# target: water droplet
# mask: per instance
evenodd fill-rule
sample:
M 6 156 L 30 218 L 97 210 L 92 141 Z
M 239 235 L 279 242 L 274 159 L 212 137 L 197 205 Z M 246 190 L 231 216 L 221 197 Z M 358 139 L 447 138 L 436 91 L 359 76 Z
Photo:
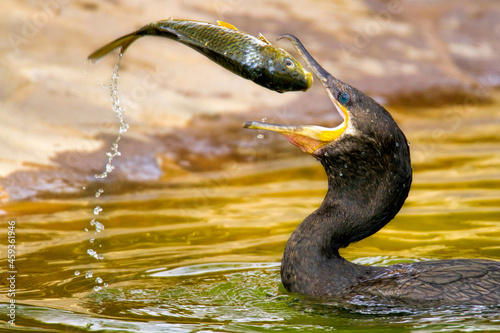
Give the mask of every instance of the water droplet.
M 97 259 L 102 260 L 104 259 L 104 256 L 101 254 L 99 254 L 97 258 Z
M 84 190 L 86 190 L 86 187 L 84 186 L 81 188 Z
M 91 271 L 87 271 L 85 275 L 85 278 L 91 278 L 93 276 L 93 272 Z
M 94 209 L 94 213 L 95 215 L 99 215 L 100 212 L 104 210 L 99 206 L 96 206 Z
M 88 228 L 84 228 L 84 229 L 87 233 L 89 231 Z
M 266 122 L 267 120 L 267 118 L 265 117 L 261 119 L 262 122 Z
M 103 288 L 100 286 L 94 286 L 94 290 L 97 292 L 101 290 Z
M 100 277 L 97 277 L 95 281 L 98 283 L 102 283 L 103 281 L 104 280 Z
M 127 124 L 123 124 L 120 126 L 119 133 L 121 134 L 125 132 L 129 129 L 129 125 Z
M 348 166 L 347 164 L 346 164 L 344 164 L 344 168 L 346 168 L 347 170 Z
M 101 197 L 99 196 L 105 191 L 102 189 L 98 189 L 95 194 L 96 199 L 97 197 Z
M 108 287 L 108 283 L 104 283 L 104 287 Z
M 343 175 L 342 171 L 341 173 L 340 171 L 339 176 L 342 177 Z
M 95 220 L 96 219 L 92 219 L 90 222 L 91 225 L 95 226 L 96 229 L 96 233 L 98 233 L 104 230 L 105 229 L 104 225 L 100 222 Z
M 74 274 L 76 275 L 74 276 L 79 276 L 80 275 L 80 271 L 79 270 L 75 270 Z
M 107 173 L 105 172 L 104 172 L 100 174 L 95 174 L 95 178 L 96 178 L 100 179 L 105 178 L 107 177 Z M 97 198 L 100 194 L 98 196 L 96 192 L 96 196 Z
M 258 134 L 257 137 L 259 139 L 263 139 L 264 137 L 264 135 L 262 134 Z
M 88 254 L 96 259 L 98 259 L 98 254 L 95 250 L 91 249 L 88 249 L 87 252 Z
M 397 154 L 395 152 L 394 157 L 395 158 L 397 158 Z
M 90 244 L 91 243 L 93 243 L 95 239 L 92 237 L 89 239 Z
M 399 142 L 396 142 L 396 147 L 399 147 Z

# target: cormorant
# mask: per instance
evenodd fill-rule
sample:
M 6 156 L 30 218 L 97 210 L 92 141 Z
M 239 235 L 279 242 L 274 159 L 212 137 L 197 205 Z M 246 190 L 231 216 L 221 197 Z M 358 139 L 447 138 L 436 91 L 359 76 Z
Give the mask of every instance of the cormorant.
M 382 106 L 362 92 L 335 78 L 320 66 L 295 36 L 286 34 L 280 37 L 290 40 L 309 65 L 318 78 L 344 120 L 340 125 L 334 128 L 307 125 L 291 126 L 254 122 L 246 122 L 243 127 L 281 132 L 293 144 L 315 157 L 324 167 L 328 180 L 328 191 L 320 207 L 303 221 L 292 234 L 286 245 L 281 266 L 281 276 L 284 286 L 288 291 L 313 296 L 360 302 L 364 304 L 443 305 L 461 304 L 480 305 L 500 305 L 500 261 L 466 259 L 427 261 L 408 264 L 397 264 L 387 267 L 366 266 L 351 263 L 340 256 L 339 249 L 374 234 L 394 218 L 402 206 L 409 192 L 412 179 L 412 172 L 409 147 L 405 136 L 391 116 Z

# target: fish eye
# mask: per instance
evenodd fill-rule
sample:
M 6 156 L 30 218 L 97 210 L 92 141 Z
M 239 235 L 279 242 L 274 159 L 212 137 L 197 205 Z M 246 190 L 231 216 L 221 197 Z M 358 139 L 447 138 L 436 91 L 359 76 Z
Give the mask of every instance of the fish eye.
M 295 66 L 292 60 L 288 58 L 287 57 L 284 61 L 285 66 L 289 68 L 293 68 Z
M 338 99 L 341 104 L 345 105 L 349 102 L 351 97 L 349 93 L 344 91 L 340 93 Z

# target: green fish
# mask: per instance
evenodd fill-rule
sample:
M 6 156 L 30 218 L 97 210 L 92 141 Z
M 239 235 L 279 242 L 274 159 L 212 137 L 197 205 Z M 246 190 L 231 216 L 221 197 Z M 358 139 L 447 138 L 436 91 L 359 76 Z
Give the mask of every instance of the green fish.
M 245 33 L 241 32 L 229 23 L 218 21 L 218 25 L 200 21 L 168 19 L 151 23 L 102 47 L 90 55 L 88 59 L 93 63 L 113 50 L 120 47 L 122 53 L 137 39 L 144 36 L 159 36 L 176 40 L 196 50 L 223 67 L 240 76 L 269 89 L 282 93 L 288 91 L 306 91 L 312 84 L 312 75 L 304 69 L 300 63 L 284 50 L 270 43 L 261 33 L 258 38 Z

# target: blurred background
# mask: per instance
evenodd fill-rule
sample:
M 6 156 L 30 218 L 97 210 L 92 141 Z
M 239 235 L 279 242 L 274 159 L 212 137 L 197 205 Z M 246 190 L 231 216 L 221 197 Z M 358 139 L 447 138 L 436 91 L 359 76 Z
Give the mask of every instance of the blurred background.
M 88 54 L 111 40 L 153 21 L 171 17 L 209 21 L 224 20 L 253 35 L 262 33 L 273 42 L 282 33 L 292 33 L 301 38 L 312 54 L 334 75 L 375 98 L 386 106 L 399 105 L 411 107 L 453 105 L 453 110 L 433 112 L 440 131 L 460 130 L 475 106 L 493 101 L 493 89 L 500 84 L 500 68 L 498 64 L 500 49 L 499 7 L 495 1 L 405 1 L 401 0 L 337 1 L 304 1 L 293 5 L 288 1 L 259 1 L 225 0 L 203 1 L 5 1 L 0 28 L 6 38 L 2 39 L 0 100 L 2 123 L 0 155 L 0 174 L 4 201 L 33 197 L 42 192 L 72 193 L 76 191 L 106 164 L 103 154 L 117 134 L 117 121 L 110 107 L 109 95 L 99 82 L 108 85 L 116 57 L 109 56 L 95 66 L 84 63 Z M 307 93 L 276 94 L 236 76 L 185 46 L 166 39 L 149 37 L 138 40 L 123 58 L 119 85 L 120 98 L 127 111 L 124 118 L 132 125 L 121 146 L 125 156 L 118 160 L 114 180 L 153 181 L 169 176 L 171 168 L 189 172 L 220 167 L 229 161 L 248 161 L 268 150 L 291 153 L 297 151 L 275 135 L 267 145 L 255 139 L 255 132 L 240 130 L 241 120 L 273 120 L 331 124 L 338 120 L 320 84 Z M 277 44 L 291 52 L 293 48 L 284 40 Z M 401 126 L 413 127 L 401 118 Z
M 270 328 L 285 330 L 356 329 L 360 324 L 382 329 L 435 328 L 430 319 L 449 315 L 409 311 L 396 318 L 369 317 L 362 321 L 359 314 L 296 299 L 280 290 L 279 263 L 287 238 L 299 222 L 319 205 L 326 191 L 326 179 L 321 166 L 277 134 L 245 130 L 240 127 L 247 120 L 294 124 L 336 125 L 341 121 L 318 81 L 309 91 L 279 94 L 238 77 L 185 46 L 163 38 L 146 37 L 135 42 L 122 58 L 118 86 L 119 96 L 129 128 L 119 143 L 120 156 L 114 159 L 115 170 L 104 180 L 93 176 L 104 171 L 110 149 L 118 134 L 119 123 L 111 107 L 109 85 L 117 52 L 92 65 L 85 58 L 97 48 L 148 23 L 170 17 L 206 21 L 223 20 L 252 35 L 262 34 L 273 43 L 280 34 L 291 33 L 299 37 L 314 57 L 333 75 L 373 97 L 390 111 L 411 143 L 414 183 L 407 202 L 396 219 L 376 235 L 344 250 L 345 257 L 360 263 L 386 265 L 402 261 L 456 258 L 500 259 L 500 93 L 500 7 L 497 0 L 316 0 L 292 1 L 194 0 L 190 1 L 80 0 L 3 0 L 0 16 L 0 138 L 0 212 L 2 229 L 7 230 L 7 221 L 17 222 L 17 322 L 28 331 L 36 327 L 46 331 L 93 330 L 261 331 Z M 486 315 L 460 310 L 441 323 L 469 330 L 500 327 Z M 7 285 L 0 285 L 0 313 L 8 313 Z M 286 40 L 276 43 L 300 59 Z M 0 272 L 6 276 L 7 256 L 2 254 Z M 98 218 L 106 229 L 98 233 L 93 218 Z M 7 237 L 1 237 L 2 253 L 6 253 Z

